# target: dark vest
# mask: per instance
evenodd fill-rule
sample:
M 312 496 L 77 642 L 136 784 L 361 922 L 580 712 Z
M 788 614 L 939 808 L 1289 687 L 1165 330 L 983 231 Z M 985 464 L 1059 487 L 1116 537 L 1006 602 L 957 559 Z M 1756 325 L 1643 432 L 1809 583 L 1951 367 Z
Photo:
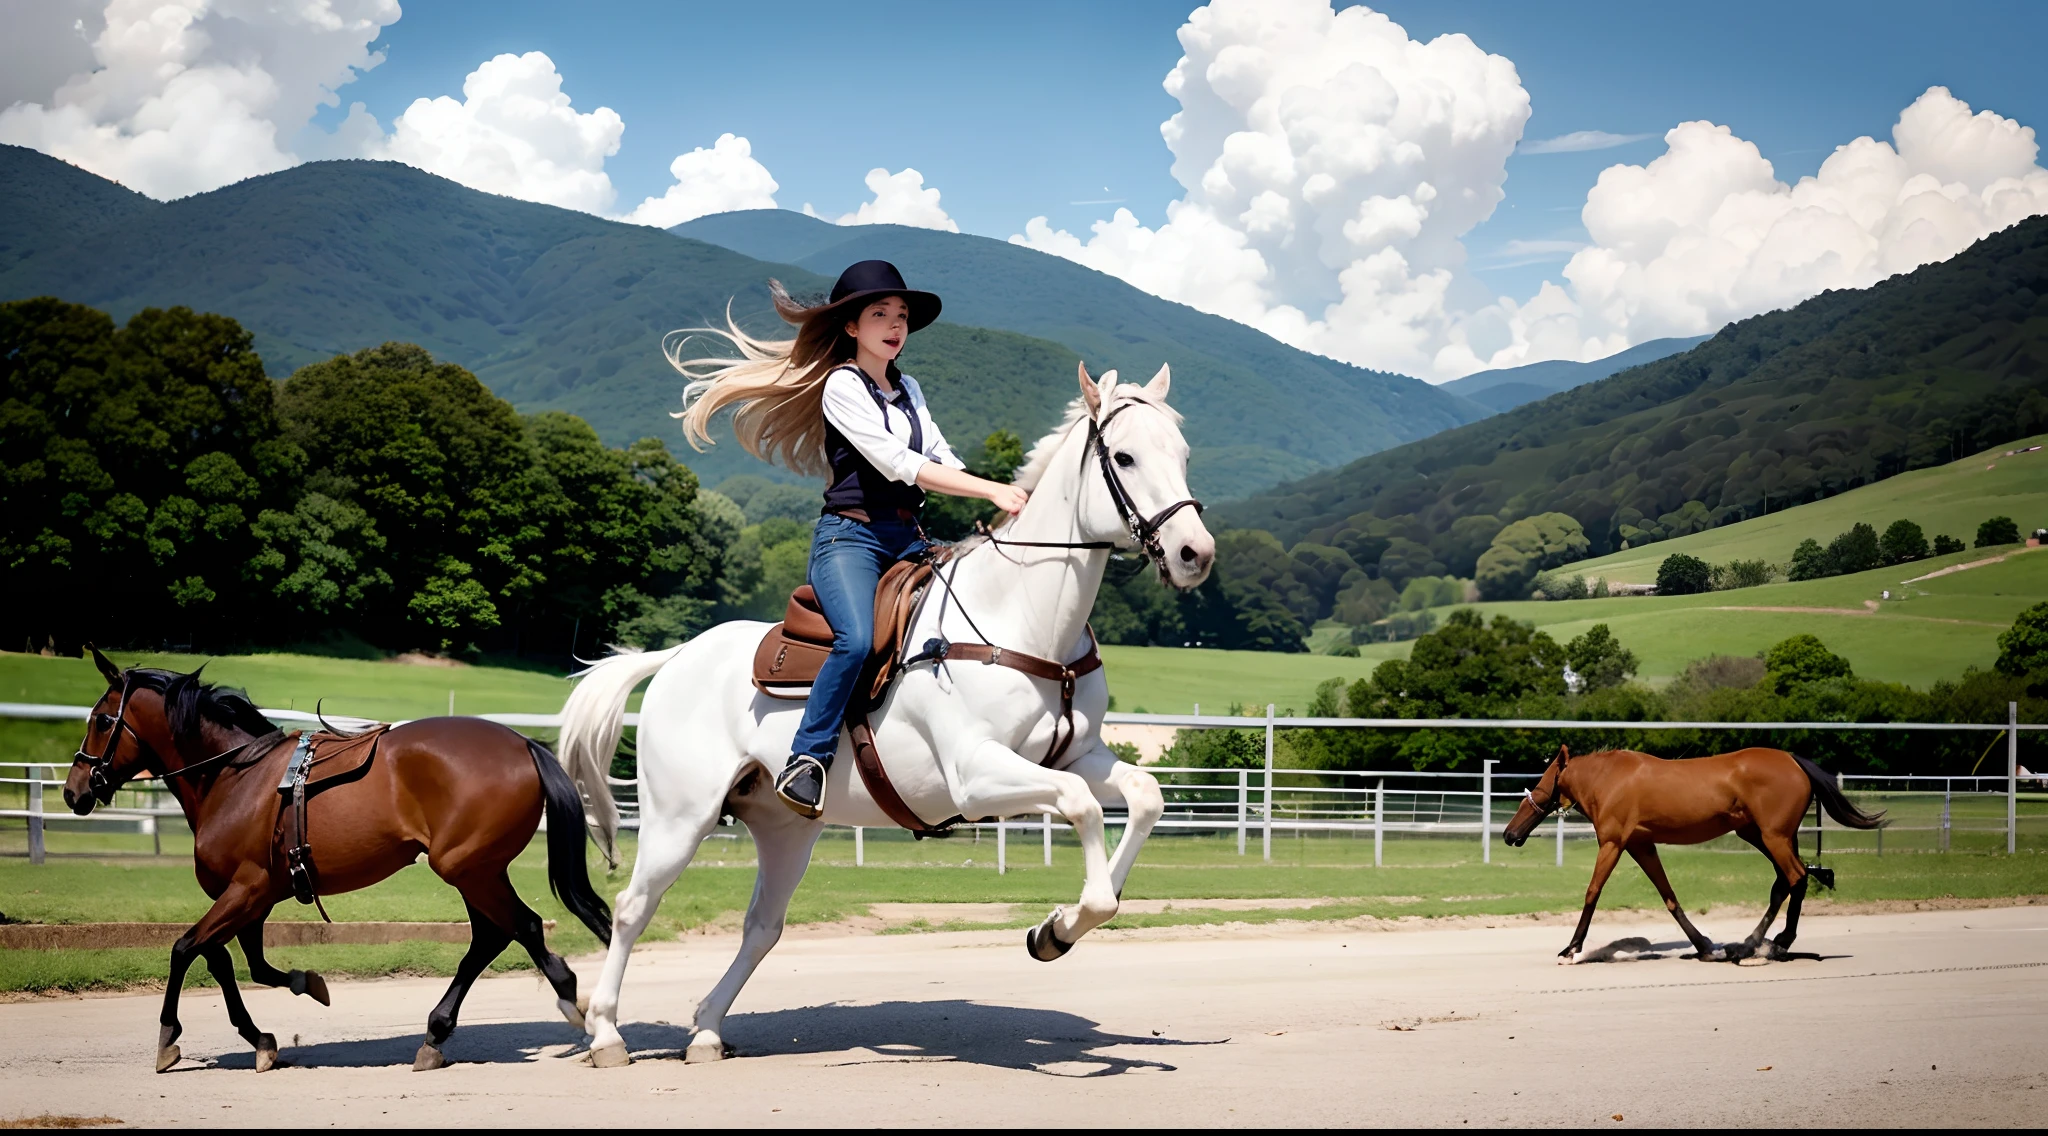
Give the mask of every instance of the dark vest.
M 895 519 L 899 511 L 920 512 L 926 496 L 918 486 L 901 484 L 882 473 L 827 419 L 825 445 L 830 468 L 830 480 L 825 491 L 822 513 L 830 514 L 850 510 L 863 511 L 873 520 Z M 865 373 L 850 367 L 858 375 L 882 414 L 886 429 L 891 421 L 883 406 L 893 404 L 907 415 L 910 424 L 908 446 L 913 452 L 923 453 L 922 426 L 906 386 L 899 381 L 894 396 L 886 395 Z

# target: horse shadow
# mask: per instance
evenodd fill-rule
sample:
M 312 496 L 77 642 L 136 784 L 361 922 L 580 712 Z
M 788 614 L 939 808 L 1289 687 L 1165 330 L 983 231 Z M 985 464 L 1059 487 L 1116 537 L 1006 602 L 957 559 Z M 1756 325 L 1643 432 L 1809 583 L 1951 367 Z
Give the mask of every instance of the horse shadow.
M 734 1057 L 842 1055 L 835 1065 L 918 1062 L 958 1062 L 1073 1079 L 1176 1070 L 1178 1066 L 1155 1057 L 1114 1052 L 1140 1046 L 1156 1052 L 1184 1046 L 1225 1044 L 1229 1039 L 1197 1040 L 1117 1034 L 1080 1015 L 1052 1010 L 950 1000 L 931 1002 L 839 1003 L 785 1010 L 733 1014 L 726 1019 L 724 1037 Z M 584 1040 L 557 1019 L 460 1026 L 442 1047 L 450 1062 L 505 1064 L 580 1054 Z M 410 1066 L 424 1033 L 284 1046 L 283 1064 L 327 1068 Z M 690 1039 L 690 1028 L 661 1022 L 625 1023 L 620 1029 L 635 1060 L 681 1059 Z M 252 1069 L 253 1054 L 243 1051 L 221 1055 L 210 1067 Z
M 1633 936 L 1619 939 L 1599 947 L 1587 949 L 1573 960 L 1576 965 L 1677 959 L 1700 961 L 1692 945 L 1689 941 L 1653 942 L 1646 937 Z M 1740 940 L 1719 945 L 1724 957 L 1705 960 L 1712 962 L 1738 963 L 1754 957 L 1762 961 L 1777 962 L 1800 961 L 1821 961 L 1852 957 L 1848 955 L 1824 955 L 1817 953 L 1796 951 L 1767 954 L 1768 942 L 1753 955 L 1744 949 Z

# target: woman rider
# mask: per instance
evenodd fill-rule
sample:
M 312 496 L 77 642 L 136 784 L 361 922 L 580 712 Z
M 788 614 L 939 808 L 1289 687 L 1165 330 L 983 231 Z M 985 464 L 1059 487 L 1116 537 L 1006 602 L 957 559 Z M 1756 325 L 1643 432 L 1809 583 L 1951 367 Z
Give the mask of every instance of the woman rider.
M 829 768 L 837 751 L 840 729 L 873 642 L 873 601 L 879 578 L 894 562 L 924 551 L 918 520 L 926 491 L 985 499 L 1013 515 L 1025 505 L 1025 491 L 967 473 L 933 420 L 918 384 L 895 365 L 908 335 L 934 322 L 942 307 L 938 295 L 909 289 L 895 265 L 873 259 L 847 267 L 822 305 L 803 307 L 773 280 L 770 289 L 778 315 L 798 329 L 793 341 L 755 340 L 730 321 L 722 335 L 737 347 L 740 359 L 683 360 L 680 341 L 667 349 L 670 361 L 689 378 L 682 418 L 686 437 L 696 449 L 710 443 L 710 421 L 722 408 L 736 408 L 731 428 L 748 452 L 805 476 L 828 476 L 821 516 L 815 527 L 807 575 L 835 636 L 810 692 L 789 760 L 775 782 L 776 793 L 792 810 L 812 819 L 822 814 Z

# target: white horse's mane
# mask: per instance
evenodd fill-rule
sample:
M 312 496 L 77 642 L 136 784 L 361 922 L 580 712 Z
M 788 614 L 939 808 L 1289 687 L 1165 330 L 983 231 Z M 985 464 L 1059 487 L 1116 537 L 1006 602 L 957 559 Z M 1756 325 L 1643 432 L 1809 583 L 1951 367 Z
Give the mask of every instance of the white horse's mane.
M 1023 463 L 1013 475 L 1012 484 L 1028 492 L 1034 491 L 1043 477 L 1053 456 L 1069 433 L 1089 416 L 1084 398 L 1078 395 L 1066 406 L 1062 421 L 1032 447 Z M 1109 396 L 1112 402 L 1120 398 L 1144 396 L 1145 387 L 1135 384 L 1119 384 Z M 1148 404 L 1163 410 L 1177 426 L 1182 420 L 1181 413 L 1162 403 L 1147 399 Z

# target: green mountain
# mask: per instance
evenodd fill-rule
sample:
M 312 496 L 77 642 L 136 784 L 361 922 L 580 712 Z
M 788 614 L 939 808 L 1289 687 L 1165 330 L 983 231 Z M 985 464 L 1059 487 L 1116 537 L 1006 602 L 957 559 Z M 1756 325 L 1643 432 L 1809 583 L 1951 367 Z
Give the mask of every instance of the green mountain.
M 1582 526 L 1592 555 L 1684 534 L 1836 494 L 1904 471 L 1946 462 L 1987 446 L 2048 429 L 2048 216 L 1990 236 L 1954 258 L 1858 291 L 1831 291 L 1792 308 L 1732 324 L 1700 347 L 1215 510 L 1218 522 L 1346 548 L 1361 565 L 1376 561 L 1390 540 L 1416 540 L 1454 569 L 1490 540 L 1481 529 L 1544 513 L 1566 513 Z
M 1586 363 L 1557 360 L 1544 361 L 1517 367 L 1484 371 L 1442 384 L 1442 389 L 1453 391 L 1498 413 L 1644 364 L 1687 351 L 1712 337 L 1702 336 L 1651 340 L 1626 349 L 1604 359 Z
M 1249 327 L 1149 295 L 1113 277 L 1051 255 L 994 239 L 893 225 L 841 227 L 784 209 L 712 214 L 671 231 L 764 259 L 791 262 L 824 277 L 834 277 L 849 263 L 874 257 L 895 262 L 913 284 L 943 295 L 947 319 L 1025 334 L 1063 344 L 1090 362 L 1141 380 L 1167 361 L 1174 369 L 1174 401 L 1188 416 L 1186 429 L 1197 461 L 1197 490 L 1213 497 L 1240 494 L 1481 418 L 1487 410 L 1413 378 L 1371 371 L 1291 348 Z
M 169 203 L 157 203 L 30 149 L 0 146 L 0 299 L 50 294 L 125 318 L 143 307 L 182 305 L 232 316 L 250 330 L 272 375 L 388 340 L 411 341 L 469 369 L 522 410 L 563 409 L 585 417 L 613 445 L 651 434 L 680 446 L 673 421 L 683 384 L 659 353 L 666 331 L 721 323 L 728 304 L 748 327 L 771 330 L 765 282 L 773 276 L 798 292 L 824 292 L 840 263 L 821 273 L 670 234 L 475 191 L 400 164 L 362 161 L 316 162 Z M 969 453 L 992 429 L 1009 428 L 1029 438 L 1050 426 L 1071 394 L 1076 356 L 1142 378 L 1170 359 L 1196 448 L 1192 478 L 1207 497 L 1234 495 L 1479 416 L 1481 409 L 1413 380 L 1371 374 L 1291 350 L 1236 324 L 1154 299 L 1074 265 L 992 241 L 890 229 L 911 234 L 914 250 L 896 256 L 914 276 L 948 293 L 948 321 L 920 333 L 907 350 L 904 366 L 934 391 L 943 427 Z M 708 484 L 765 468 L 728 444 L 687 458 Z M 1036 322 L 992 319 L 1005 307 L 998 289 L 966 280 L 1018 274 L 1016 302 L 1040 312 Z M 789 213 L 812 244 L 862 235 Z M 1033 289 L 1065 293 L 1060 304 L 1039 302 Z M 780 251 L 817 257 L 818 248 L 793 243 Z

